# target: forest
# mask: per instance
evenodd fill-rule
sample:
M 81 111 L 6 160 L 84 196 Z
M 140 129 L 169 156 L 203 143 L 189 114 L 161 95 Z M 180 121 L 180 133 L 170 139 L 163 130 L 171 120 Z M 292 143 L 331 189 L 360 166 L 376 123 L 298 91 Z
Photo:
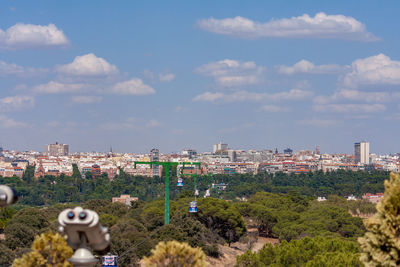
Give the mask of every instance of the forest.
M 0 213 L 0 229 L 6 239 L 0 241 L 0 247 L 4 253 L 0 257 L 0 266 L 9 266 L 14 259 L 29 251 L 35 236 L 49 231 L 55 233 L 57 229 L 57 216 L 63 209 L 79 205 L 94 210 L 99 214 L 101 223 L 110 229 L 111 237 L 110 252 L 120 256 L 120 266 L 135 265 L 154 248 L 159 241 L 174 240 L 187 243 L 191 246 L 201 248 L 207 256 L 217 258 L 221 255 L 219 247 L 224 245 L 229 246 L 234 242 L 250 243 L 247 228 L 256 228 L 259 236 L 279 239 L 280 245 L 266 245 L 257 254 L 249 251 L 238 257 L 237 266 L 314 266 L 318 263 L 331 262 L 337 265 L 359 265 L 360 250 L 356 240 L 365 234 L 366 230 L 359 215 L 376 213 L 375 206 L 366 200 L 348 201 L 343 197 L 352 194 L 359 196 L 366 192 L 384 192 L 383 181 L 389 177 L 386 172 L 349 172 L 341 171 L 323 174 L 318 172 L 298 175 L 282 174 L 234 175 L 230 176 L 220 175 L 198 177 L 197 187 L 202 195 L 208 188 L 212 196 L 205 198 L 201 196 L 197 199 L 198 213 L 188 213 L 189 204 L 194 198 L 194 189 L 193 178 L 184 178 L 184 188 L 175 187 L 177 177 L 171 179 L 171 224 L 164 225 L 163 177 L 150 178 L 126 175 L 123 171 L 111 181 L 104 175 L 83 180 L 75 165 L 72 177 L 62 175 L 58 177 L 47 176 L 36 180 L 33 176 L 33 167 L 28 168 L 22 179 L 16 177 L 0 178 L 0 183 L 12 186 L 19 193 L 19 202 L 11 207 L 3 208 Z M 130 207 L 120 203 L 111 203 L 111 197 L 126 194 L 139 197 L 139 201 L 132 202 Z M 318 202 L 315 196 L 326 196 L 328 201 Z M 225 190 L 211 185 L 220 183 L 227 185 Z M 302 253 L 306 247 L 310 253 Z M 298 265 L 299 256 L 302 262 Z
M 367 192 L 371 193 L 384 192 L 383 181 L 388 178 L 389 173 L 381 171 L 369 172 L 360 171 L 356 172 L 339 170 L 339 171 L 323 173 L 322 171 L 297 174 L 278 173 L 274 174 L 261 173 L 256 175 L 245 174 L 225 175 L 214 175 L 197 177 L 197 188 L 203 195 L 208 188 L 212 197 L 225 199 L 248 198 L 258 192 L 283 193 L 296 192 L 301 195 L 312 197 L 335 195 L 346 197 L 352 195 L 360 197 Z M 5 184 L 13 187 L 18 193 L 20 199 L 19 205 L 44 206 L 59 203 L 80 203 L 92 199 L 105 199 L 109 200 L 113 197 L 123 194 L 129 194 L 144 201 L 155 200 L 162 196 L 164 192 L 164 177 L 148 177 L 127 175 L 121 170 L 119 175 L 110 181 L 105 173 L 93 179 L 83 179 L 76 165 L 74 165 L 74 171 L 72 176 L 62 175 L 58 177 L 50 176 L 34 179 L 34 166 L 29 166 L 23 176 L 22 180 L 17 177 L 0 178 L 0 184 Z M 177 179 L 176 175 L 172 175 L 171 184 L 171 199 L 175 199 L 184 191 L 194 191 L 194 182 L 192 177 L 184 177 L 183 187 L 176 187 Z M 212 184 L 219 184 L 224 182 L 227 186 L 225 190 L 213 188 Z
M 272 248 L 267 246 L 260 251 L 268 250 L 271 258 L 280 257 L 289 257 L 276 250 L 282 246 L 294 246 L 295 251 L 305 245 L 303 239 L 307 237 L 308 242 L 318 243 L 321 247 L 314 253 L 319 256 L 334 253 L 338 257 L 348 258 L 350 252 L 353 257 L 358 258 L 359 254 L 356 239 L 366 233 L 361 219 L 350 215 L 350 209 L 374 212 L 374 207 L 371 203 L 360 201 L 352 201 L 352 205 L 342 198 L 333 196 L 324 202 L 319 202 L 309 197 L 302 196 L 294 192 L 287 194 L 278 194 L 263 192 L 258 192 L 246 202 L 238 201 L 227 201 L 211 197 L 198 199 L 198 213 L 192 214 L 188 213 L 188 204 L 191 200 L 184 191 L 176 200 L 171 201 L 171 224 L 164 225 L 164 204 L 162 200 L 132 202 L 132 207 L 119 203 L 112 203 L 108 200 L 93 199 L 81 204 L 85 208 L 93 209 L 99 214 L 102 225 L 109 228 L 111 235 L 110 252 L 120 256 L 119 263 L 124 264 L 135 264 L 143 257 L 149 255 L 151 249 L 160 241 L 176 240 L 180 242 L 186 242 L 193 247 L 201 247 L 207 256 L 219 258 L 220 254 L 218 245 L 229 245 L 235 242 L 248 242 L 247 227 L 254 227 L 258 229 L 258 234 L 262 236 L 277 238 L 281 241 L 281 245 Z M 57 216 L 63 209 L 75 206 L 71 204 L 55 204 L 47 207 L 26 207 L 17 211 L 13 208 L 4 208 L 1 212 L 2 230 L 6 238 L 0 244 L 3 254 L 0 258 L 0 264 L 8 264 L 15 258 L 27 252 L 36 235 L 50 231 L 56 232 L 57 226 Z M 344 251 L 332 251 L 331 247 L 320 243 L 329 240 L 333 242 L 343 242 L 353 249 Z M 258 256 L 249 252 L 239 257 L 238 264 L 243 263 Z M 316 260 L 311 255 L 309 260 Z

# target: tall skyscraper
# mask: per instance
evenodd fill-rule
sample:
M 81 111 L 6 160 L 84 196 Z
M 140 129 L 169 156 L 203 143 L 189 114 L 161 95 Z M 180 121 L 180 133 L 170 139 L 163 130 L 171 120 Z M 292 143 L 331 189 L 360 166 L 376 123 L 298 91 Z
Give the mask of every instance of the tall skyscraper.
M 369 164 L 369 142 L 363 141 L 354 144 L 355 154 L 355 163 L 358 164 L 358 163 L 365 164 Z
M 159 161 L 159 150 L 157 149 L 152 149 L 150 152 L 150 160 L 153 161 Z M 159 165 L 152 165 L 152 175 L 153 177 L 161 175 L 159 173 Z
M 218 152 L 222 152 L 223 151 L 228 150 L 228 144 L 225 144 L 221 142 L 218 144 L 213 145 L 213 152 L 214 154 Z
M 69 153 L 69 145 L 65 144 L 60 144 L 57 142 L 54 144 L 48 144 L 46 147 L 46 154 L 50 156 L 67 156 Z

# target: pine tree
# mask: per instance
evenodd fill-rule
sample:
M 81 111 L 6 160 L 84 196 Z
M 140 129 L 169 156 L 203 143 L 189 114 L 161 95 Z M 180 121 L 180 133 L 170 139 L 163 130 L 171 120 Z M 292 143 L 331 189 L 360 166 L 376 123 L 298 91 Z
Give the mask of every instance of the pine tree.
M 390 181 L 385 180 L 385 191 L 383 199 L 377 204 L 377 213 L 372 217 L 365 221 L 365 225 L 368 232 L 362 237 L 358 239 L 361 250 L 361 255 L 360 260 L 364 265 L 369 267 L 378 266 L 400 266 L 400 174 L 390 173 Z
M 193 248 L 186 243 L 182 243 L 175 241 L 170 241 L 168 242 L 160 242 L 152 251 L 152 255 L 143 259 L 144 266 L 149 267 L 165 267 L 169 266 L 182 267 L 201 267 L 206 266 L 205 259 L 205 255 L 201 248 Z

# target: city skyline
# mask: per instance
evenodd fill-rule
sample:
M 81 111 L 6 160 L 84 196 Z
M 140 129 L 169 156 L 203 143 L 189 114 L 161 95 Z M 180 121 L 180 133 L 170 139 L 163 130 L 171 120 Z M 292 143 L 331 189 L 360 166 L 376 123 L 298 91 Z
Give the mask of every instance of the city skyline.
M 397 1 L 389 1 L 384 5 L 374 1 L 334 2 L 304 1 L 297 3 L 290 1 L 248 2 L 228 1 L 192 3 L 152 1 L 141 3 L 122 1 L 117 4 L 100 0 L 95 5 L 79 2 L 57 3 L 46 1 L 32 3 L 7 0 L 0 3 L 0 141 L 0 145 L 7 149 L 43 151 L 45 144 L 57 141 L 70 145 L 71 152 L 86 151 L 107 151 L 111 145 L 115 151 L 145 153 L 157 147 L 163 154 L 194 147 L 197 151 L 212 151 L 211 146 L 221 140 L 231 145 L 233 149 L 284 149 L 289 147 L 295 150 L 314 149 L 317 144 L 322 152 L 354 154 L 354 142 L 367 139 L 371 144 L 371 153 L 386 154 L 400 152 L 400 145 L 395 138 L 400 117 L 400 55 L 398 49 L 400 42 L 398 25 L 400 21 L 396 11 L 400 5 Z
M 370 143 L 364 140 L 354 143 L 353 143 L 353 151 L 350 153 L 344 152 L 332 153 L 321 151 L 319 144 L 312 148 L 306 148 L 297 150 L 287 146 L 278 146 L 266 148 L 254 147 L 250 148 L 232 147 L 228 144 L 221 141 L 216 144 L 212 144 L 208 150 L 199 150 L 194 147 L 184 147 L 171 151 L 159 151 L 159 148 L 153 147 L 147 151 L 117 151 L 111 146 L 106 150 L 79 151 L 69 150 L 69 144 L 64 144 L 57 141 L 53 144 L 45 144 L 44 149 L 42 150 L 17 150 L 5 147 L 0 144 L 0 152 L 4 150 L 22 152 L 35 151 L 50 156 L 60 156 L 78 153 L 118 153 L 143 154 L 148 154 L 152 155 L 154 150 L 157 154 L 178 154 L 190 156 L 193 153 L 207 153 L 218 154 L 219 151 L 272 151 L 275 153 L 286 153 L 286 151 L 294 152 L 311 151 L 316 154 L 343 154 L 354 155 L 356 158 L 360 156 L 360 144 L 367 144 L 368 150 L 363 149 L 364 159 L 366 154 L 380 154 L 378 153 L 370 152 L 369 147 Z M 379 155 L 388 155 L 399 154 L 399 151 L 394 153 L 384 153 Z

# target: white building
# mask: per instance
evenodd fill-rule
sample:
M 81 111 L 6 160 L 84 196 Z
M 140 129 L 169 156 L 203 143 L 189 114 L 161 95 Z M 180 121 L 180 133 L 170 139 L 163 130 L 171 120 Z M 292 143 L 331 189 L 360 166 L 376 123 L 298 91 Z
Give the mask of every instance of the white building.
M 227 150 L 228 148 L 228 144 L 223 144 L 221 141 L 221 143 L 213 145 L 213 152 L 214 154 L 218 152 Z
M 354 144 L 355 152 L 355 163 L 357 164 L 359 163 L 364 164 L 368 164 L 370 163 L 369 158 L 370 153 L 369 152 L 369 142 L 361 141 L 363 142 L 356 143 Z
M 60 144 L 57 142 L 54 144 L 48 144 L 46 147 L 46 154 L 50 156 L 67 156 L 69 153 L 69 145 L 65 144 Z

